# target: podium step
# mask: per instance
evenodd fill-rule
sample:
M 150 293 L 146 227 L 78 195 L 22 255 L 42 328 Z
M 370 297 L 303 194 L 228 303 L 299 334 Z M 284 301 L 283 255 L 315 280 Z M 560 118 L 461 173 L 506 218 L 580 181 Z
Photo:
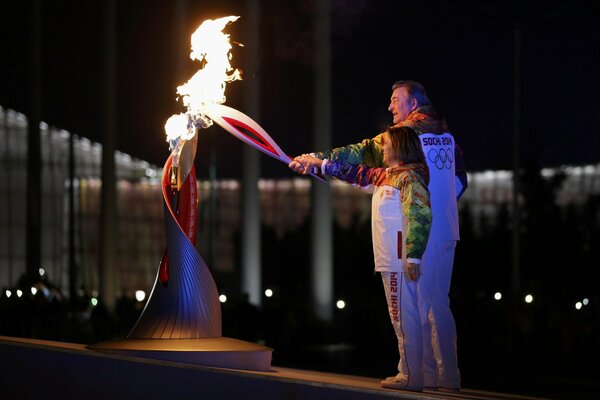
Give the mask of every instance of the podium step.
M 102 351 L 94 351 L 80 344 L 0 336 L 0 399 L 36 399 L 43 398 L 116 400 L 121 399 L 252 399 L 363 400 L 396 398 L 401 399 L 457 399 L 490 400 L 501 399 L 528 400 L 534 398 L 530 397 L 464 389 L 457 393 L 435 392 L 411 392 L 380 388 L 378 379 L 365 377 L 274 367 L 267 371 L 217 368 L 167 360 Z

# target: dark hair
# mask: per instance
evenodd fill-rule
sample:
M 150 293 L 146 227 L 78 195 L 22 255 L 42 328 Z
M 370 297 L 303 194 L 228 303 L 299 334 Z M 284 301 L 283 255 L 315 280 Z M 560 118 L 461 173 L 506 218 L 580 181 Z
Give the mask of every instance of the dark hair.
M 400 161 L 406 164 L 411 163 L 418 163 L 425 162 L 425 157 L 421 145 L 419 137 L 413 129 L 409 127 L 390 127 L 388 131 L 392 147 L 396 152 Z
M 421 83 L 415 81 L 405 80 L 401 80 L 394 83 L 392 87 L 392 91 L 400 87 L 406 87 L 408 95 L 417 100 L 417 106 L 429 105 L 430 101 L 424 87 Z

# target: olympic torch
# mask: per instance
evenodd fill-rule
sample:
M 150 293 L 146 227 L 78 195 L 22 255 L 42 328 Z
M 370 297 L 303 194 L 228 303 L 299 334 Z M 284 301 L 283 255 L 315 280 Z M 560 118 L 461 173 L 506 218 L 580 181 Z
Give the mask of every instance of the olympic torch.
M 162 185 L 167 243 L 159 268 L 155 285 L 143 312 L 130 334 L 130 337 L 147 338 L 196 338 L 221 336 L 221 316 L 216 285 L 208 268 L 195 248 L 198 201 L 194 163 L 198 138 L 198 132 L 211 126 L 215 122 L 240 140 L 266 154 L 288 164 L 291 160 L 261 126 L 242 112 L 224 105 L 226 83 L 241 79 L 241 72 L 230 65 L 232 46 L 228 35 L 222 32 L 226 25 L 237 20 L 236 15 L 218 19 L 204 21 L 192 36 L 190 57 L 202 63 L 202 67 L 184 84 L 177 88 L 177 92 L 186 108 L 186 112 L 171 116 L 165 124 L 166 137 L 171 153 L 166 162 L 163 171 Z
M 262 127 L 247 115 L 233 108 L 220 104 L 214 104 L 203 107 L 203 113 L 231 134 L 245 143 L 266 154 L 288 165 L 292 160 L 289 156 L 285 154 L 277 144 Z M 309 174 L 324 182 L 326 181 L 320 174 L 311 172 Z
M 204 21 L 192 36 L 192 47 L 191 58 L 203 62 L 203 67 L 185 84 L 178 87 L 177 91 L 188 111 L 170 117 L 165 124 L 166 137 L 171 152 L 165 163 L 161 182 L 164 208 L 165 234 L 167 243 L 152 291 L 142 313 L 125 341 L 104 342 L 87 347 L 100 351 L 105 351 L 219 367 L 266 371 L 270 370 L 272 348 L 221 336 L 221 309 L 218 290 L 208 267 L 195 247 L 198 203 L 197 183 L 194 165 L 199 131 L 212 125 L 213 118 L 219 121 L 230 119 L 230 108 L 218 108 L 225 100 L 224 92 L 226 83 L 241 78 L 241 73 L 229 65 L 231 47 L 229 36 L 222 32 L 223 27 L 239 18 L 233 16 Z M 283 153 L 267 134 L 246 121 L 258 137 L 257 141 L 270 150 L 272 155 Z M 236 114 L 237 119 L 245 120 Z

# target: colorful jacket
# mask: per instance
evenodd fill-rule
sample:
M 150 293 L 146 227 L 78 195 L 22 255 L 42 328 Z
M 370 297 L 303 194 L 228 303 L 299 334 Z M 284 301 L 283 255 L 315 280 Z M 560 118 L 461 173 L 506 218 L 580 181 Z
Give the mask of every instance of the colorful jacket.
M 333 160 L 351 164 L 363 164 L 367 166 L 377 168 L 384 167 L 381 141 L 383 132 L 371 139 L 366 139 L 359 143 L 333 149 L 315 154 L 317 158 Z M 412 112 L 407 119 L 395 125 L 410 127 L 419 135 L 426 133 L 441 134 L 449 131 L 444 119 L 436 113 L 431 105 L 426 105 L 420 107 Z M 458 145 L 455 145 L 455 172 L 459 190 L 457 190 L 457 199 L 461 197 L 468 185 L 467 176 L 462 151 Z
M 366 188 L 374 186 L 373 200 L 372 231 L 376 270 L 387 270 L 396 264 L 401 266 L 400 262 L 404 257 L 410 262 L 417 262 L 421 259 L 427 244 L 431 227 L 432 217 L 428 188 L 429 172 L 426 164 L 409 164 L 386 168 L 371 168 L 364 165 L 356 165 L 328 160 L 324 163 L 323 172 L 346 182 Z M 383 198 L 392 202 L 383 212 L 378 206 L 378 201 Z M 387 215 L 378 215 L 382 213 Z

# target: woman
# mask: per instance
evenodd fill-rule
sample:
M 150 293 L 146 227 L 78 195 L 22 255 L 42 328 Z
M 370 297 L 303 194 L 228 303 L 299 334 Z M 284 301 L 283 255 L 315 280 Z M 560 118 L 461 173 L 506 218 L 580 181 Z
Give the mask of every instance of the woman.
M 318 159 L 310 155 L 298 156 L 289 166 L 297 171 L 301 164 L 304 174 L 314 165 L 320 165 L 322 173 L 361 187 L 372 192 L 372 230 L 375 270 L 381 273 L 391 321 L 397 337 L 400 356 L 397 375 L 384 379 L 381 383 L 382 387 L 419 391 L 423 391 L 423 357 L 422 334 L 417 302 L 417 281 L 420 275 L 419 267 L 428 239 L 432 220 L 428 188 L 429 173 L 417 134 L 409 127 L 393 127 L 384 133 L 382 141 L 383 160 L 387 168 L 372 168 L 362 165 L 353 165 L 340 162 Z

